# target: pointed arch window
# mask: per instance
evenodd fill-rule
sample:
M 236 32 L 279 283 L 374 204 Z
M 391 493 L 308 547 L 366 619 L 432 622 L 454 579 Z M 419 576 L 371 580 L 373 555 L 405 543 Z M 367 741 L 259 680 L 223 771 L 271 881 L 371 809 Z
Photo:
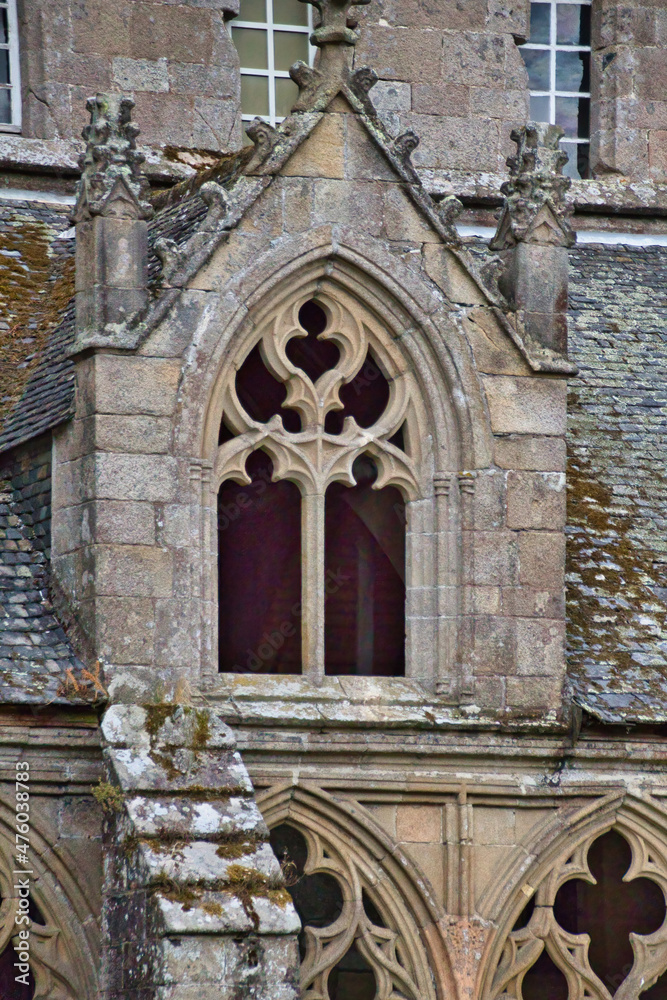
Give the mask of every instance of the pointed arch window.
M 406 500 L 417 493 L 419 439 L 409 373 L 401 367 L 398 353 L 388 350 L 372 321 L 362 319 L 352 297 L 319 293 L 294 299 L 269 312 L 226 389 L 217 455 L 219 576 L 219 670 L 233 673 L 305 674 L 317 683 L 325 675 L 402 676 L 405 672 L 406 599 Z

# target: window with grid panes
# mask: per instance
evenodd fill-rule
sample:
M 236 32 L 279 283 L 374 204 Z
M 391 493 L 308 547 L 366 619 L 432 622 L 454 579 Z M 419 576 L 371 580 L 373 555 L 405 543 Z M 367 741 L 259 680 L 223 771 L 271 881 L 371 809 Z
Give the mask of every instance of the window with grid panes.
M 569 161 L 563 172 L 575 178 L 589 177 L 591 26 L 591 0 L 550 0 L 531 4 L 530 40 L 520 48 L 528 71 L 530 95 L 530 114 L 532 120 L 560 125 L 565 133 L 560 146 L 569 154 Z
M 0 131 L 19 131 L 21 126 L 21 108 L 18 29 L 15 0 L 0 0 Z
M 298 95 L 298 88 L 289 76 L 289 67 L 299 60 L 312 63 L 314 49 L 309 43 L 311 28 L 311 6 L 299 0 L 241 0 L 239 16 L 232 25 L 232 37 L 240 57 L 242 119 L 247 122 L 259 117 L 274 125 L 288 115 Z

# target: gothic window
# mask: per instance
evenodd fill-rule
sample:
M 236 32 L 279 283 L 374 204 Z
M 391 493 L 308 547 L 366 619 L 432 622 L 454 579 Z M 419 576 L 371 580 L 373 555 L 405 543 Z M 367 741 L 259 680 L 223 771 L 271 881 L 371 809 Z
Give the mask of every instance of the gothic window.
M 241 70 L 241 101 L 242 119 L 247 122 L 259 117 L 274 125 L 287 115 L 298 96 L 298 88 L 289 76 L 289 67 L 299 60 L 312 63 L 313 47 L 308 43 L 311 27 L 311 6 L 300 0 L 241 0 L 239 17 L 232 26 L 232 37 L 239 55 Z
M 16 9 L 16 0 L 0 0 L 0 131 L 21 131 L 21 106 L 18 27 Z
M 298 830 L 290 824 L 282 823 L 271 831 L 271 844 L 282 865 L 288 887 L 302 924 L 299 940 L 302 1000 L 426 1000 L 432 995 L 430 990 L 425 991 L 406 942 L 397 928 L 396 914 L 384 909 L 348 852 L 339 850 L 312 829 Z
M 569 161 L 563 172 L 575 178 L 589 177 L 590 122 L 591 22 L 591 0 L 548 0 L 548 2 L 531 2 L 530 39 L 520 50 L 528 71 L 531 120 L 561 125 L 565 133 L 561 146 L 569 154 Z
M 666 918 L 667 872 L 663 863 L 642 838 L 633 832 L 612 830 L 598 837 L 592 837 L 565 856 L 528 900 L 507 939 L 492 985 L 490 1000 L 629 1000 L 640 996 L 641 1000 L 667 1000 L 667 925 Z M 524 892 L 532 892 L 532 887 L 526 885 Z
M 219 665 L 222 672 L 285 674 L 303 673 L 316 680 L 324 675 L 399 676 L 405 674 L 406 570 L 405 498 L 415 490 L 417 440 L 408 380 L 371 330 L 355 313 L 352 302 L 319 294 L 317 298 L 287 302 L 271 315 L 236 370 L 225 395 L 216 469 L 220 488 L 218 499 L 219 592 Z

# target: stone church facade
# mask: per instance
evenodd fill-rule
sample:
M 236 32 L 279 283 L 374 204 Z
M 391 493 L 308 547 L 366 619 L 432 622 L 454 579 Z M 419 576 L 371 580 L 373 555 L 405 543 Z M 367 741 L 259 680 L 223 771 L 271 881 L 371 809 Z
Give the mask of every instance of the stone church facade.
M 0 493 L 0 996 L 5 1000 L 653 1000 L 667 998 L 667 658 L 665 362 L 667 355 L 667 11 L 662 3 L 553 0 L 145 0 L 0 0 Z

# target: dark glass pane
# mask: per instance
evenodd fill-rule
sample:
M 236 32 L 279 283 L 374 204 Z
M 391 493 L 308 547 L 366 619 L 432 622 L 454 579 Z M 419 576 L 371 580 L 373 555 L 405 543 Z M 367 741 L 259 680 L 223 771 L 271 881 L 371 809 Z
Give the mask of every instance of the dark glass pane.
M 376 993 L 376 981 L 371 967 L 353 943 L 349 950 L 330 973 L 328 981 L 328 988 L 330 1000 L 374 1000 Z
M 263 361 L 259 345 L 256 345 L 240 367 L 236 379 L 236 390 L 239 401 L 250 418 L 261 423 L 266 423 L 276 414 L 281 413 L 284 427 L 292 433 L 298 433 L 301 428 L 301 422 L 297 412 L 289 409 L 280 411 L 286 396 L 285 386 L 271 375 Z
M 588 66 L 590 57 L 588 52 L 572 52 L 556 51 L 556 91 L 576 92 L 587 92 L 589 88 L 589 79 Z
M 519 915 L 512 929 L 514 931 L 525 928 L 529 923 L 535 908 L 535 896 L 533 895 L 528 901 Z
M 7 10 L 3 8 L 0 12 L 0 42 L 7 44 L 8 42 L 8 29 Z
M 540 3 L 531 3 L 530 12 L 530 42 L 538 44 L 548 44 L 550 40 L 550 22 L 551 8 L 550 4 Z
M 9 124 L 12 122 L 11 106 L 11 92 L 5 88 L 4 90 L 0 90 L 0 123 Z
M 544 948 L 535 964 L 527 971 L 522 984 L 522 1000 L 568 1000 L 569 992 L 565 976 L 557 967 Z
M 370 351 L 361 370 L 351 382 L 342 386 L 339 395 L 344 409 L 328 413 L 325 423 L 326 433 L 337 434 L 342 432 L 345 418 L 349 416 L 354 418 L 360 427 L 368 428 L 378 421 L 387 407 L 390 393 L 389 384 L 373 355 Z
M 295 366 L 301 368 L 314 383 L 325 372 L 335 368 L 341 354 L 334 342 L 319 339 L 319 334 L 325 331 L 327 324 L 327 316 L 323 309 L 311 299 L 303 305 L 299 312 L 299 323 L 307 333 L 307 337 L 294 337 L 287 344 L 286 355 Z
M 281 863 L 286 862 L 294 867 L 294 877 L 290 881 L 302 878 L 303 876 L 308 854 L 306 841 L 302 834 L 293 827 L 287 824 L 281 824 L 270 831 L 270 842 L 275 855 Z
M 573 138 L 580 136 L 580 122 L 587 128 L 588 122 L 588 116 L 584 113 L 582 116 L 582 110 L 579 105 L 587 99 L 574 98 L 556 98 L 555 104 L 556 108 L 556 124 L 561 126 L 564 130 L 566 136 Z
M 273 18 L 275 24 L 285 24 L 307 26 L 308 22 L 308 5 L 300 0 L 274 0 L 273 5 Z
M 31 972 L 27 973 L 27 983 L 17 982 L 16 978 L 17 974 L 22 975 L 22 970 L 15 968 L 14 963 L 19 961 L 17 953 L 9 943 L 0 957 L 0 1000 L 32 1000 L 35 990 L 35 984 Z
M 232 28 L 232 38 L 238 53 L 241 67 L 251 69 L 268 69 L 267 34 L 266 30 L 251 28 Z
M 241 106 L 242 114 L 257 117 L 265 117 L 269 115 L 269 94 L 267 77 L 241 74 Z
M 656 883 L 646 878 L 638 878 L 626 883 L 622 881 L 631 864 L 631 854 L 629 846 L 622 836 L 615 831 L 611 831 L 596 840 L 589 850 L 588 863 L 597 884 L 591 885 L 579 879 L 573 879 L 562 886 L 557 895 L 554 906 L 554 916 L 562 928 L 573 934 L 588 933 L 591 939 L 588 955 L 591 967 L 613 995 L 632 968 L 634 958 L 629 936 L 631 932 L 643 935 L 651 934 L 661 926 L 665 915 L 665 901 L 662 892 Z
M 0 84 L 10 84 L 9 56 L 9 51 L 3 48 L 0 52 Z
M 290 79 L 279 78 L 275 80 L 275 94 L 276 92 L 275 111 L 277 117 L 285 117 L 290 114 L 291 109 L 298 99 L 299 93 L 297 85 Z
M 590 6 L 581 6 L 574 4 L 557 4 L 557 32 L 556 39 L 558 44 L 567 45 L 590 45 Z
M 365 913 L 369 920 L 377 927 L 385 928 L 386 925 L 376 907 L 370 898 L 366 890 L 362 890 L 362 901 Z
M 247 469 L 253 480 L 247 486 L 228 481 L 221 485 L 218 501 L 219 579 L 219 659 L 221 672 L 294 674 L 301 672 L 301 593 L 300 492 L 294 484 L 286 481 L 271 483 L 272 466 L 269 458 L 262 452 L 255 452 L 248 460 Z
M 296 62 L 300 60 L 308 62 L 309 51 L 308 44 L 308 34 L 297 32 L 275 31 L 273 36 L 274 40 L 274 60 L 275 70 L 286 71 Z
M 589 144 L 579 143 L 576 148 L 577 166 L 577 170 L 580 178 L 588 178 L 591 176 L 590 169 L 590 148 Z
M 262 22 L 266 22 L 266 0 L 240 0 L 239 20 L 243 21 Z
M 550 51 L 521 48 L 521 53 L 528 71 L 530 90 L 547 91 L 550 89 Z
M 550 98 L 547 96 L 530 96 L 530 115 L 532 120 L 538 122 L 550 122 Z
M 325 872 L 319 872 L 303 875 L 308 855 L 306 842 L 302 834 L 287 824 L 282 824 L 271 831 L 270 837 L 272 849 L 281 863 L 286 876 L 286 885 L 291 895 L 302 925 L 302 930 L 299 936 L 300 955 L 302 961 L 306 951 L 306 937 L 303 929 L 307 926 L 318 928 L 329 926 L 337 920 L 343 909 L 343 898 L 340 886 L 335 877 Z
M 355 462 L 354 471 L 357 485 L 351 488 L 339 483 L 330 486 L 326 495 L 325 532 L 326 609 L 325 614 L 325 646 L 326 674 L 333 675 L 400 676 L 404 674 L 405 609 L 405 548 L 404 503 L 399 491 L 391 486 L 378 491 L 371 488 L 377 471 L 373 462 L 365 457 Z

